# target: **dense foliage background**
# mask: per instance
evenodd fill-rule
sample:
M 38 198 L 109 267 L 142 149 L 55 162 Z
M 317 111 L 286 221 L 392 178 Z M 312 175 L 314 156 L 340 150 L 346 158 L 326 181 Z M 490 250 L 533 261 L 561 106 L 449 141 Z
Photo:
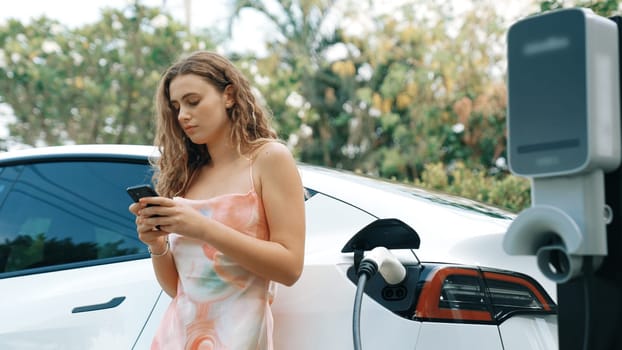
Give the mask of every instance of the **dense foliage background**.
M 508 27 L 490 1 L 474 0 L 473 9 L 458 16 L 446 1 L 409 0 L 389 13 L 375 10 L 372 2 L 319 0 L 234 0 L 231 11 L 231 25 L 245 11 L 256 11 L 264 16 L 274 29 L 265 57 L 225 52 L 254 82 L 258 93 L 273 111 L 275 127 L 300 161 L 346 169 L 464 196 L 516 211 L 529 205 L 529 182 L 508 173 L 505 157 L 505 122 L 507 99 L 505 80 L 505 35 Z M 103 10 L 100 21 L 73 30 L 46 16 L 26 24 L 12 19 L 0 27 L 0 103 L 10 106 L 13 119 L 9 124 L 10 136 L 0 140 L 0 149 L 15 143 L 34 146 L 74 143 L 120 143 L 151 144 L 153 136 L 153 94 L 162 71 L 181 54 L 199 49 L 215 50 L 228 36 L 209 28 L 190 34 L 186 27 L 158 8 L 145 7 L 138 2 L 125 8 Z M 572 6 L 589 7 L 602 16 L 612 16 L 618 9 L 618 1 L 555 1 L 537 1 L 534 13 Z

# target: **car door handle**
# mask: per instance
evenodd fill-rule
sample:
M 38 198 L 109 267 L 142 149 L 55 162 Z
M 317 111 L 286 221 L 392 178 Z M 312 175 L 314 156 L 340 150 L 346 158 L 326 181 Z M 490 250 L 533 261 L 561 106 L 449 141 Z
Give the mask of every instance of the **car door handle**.
M 122 303 L 126 299 L 125 295 L 121 297 L 116 297 L 107 302 L 99 304 L 88 305 L 75 307 L 72 309 L 72 313 L 77 313 L 94 311 L 99 310 L 112 308 L 116 307 Z

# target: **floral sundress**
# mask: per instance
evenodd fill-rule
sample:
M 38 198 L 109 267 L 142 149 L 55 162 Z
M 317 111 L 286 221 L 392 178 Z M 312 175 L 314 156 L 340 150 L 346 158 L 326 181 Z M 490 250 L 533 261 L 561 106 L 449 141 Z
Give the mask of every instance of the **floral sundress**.
M 169 234 L 170 247 L 179 275 L 177 294 L 171 302 L 160 324 L 152 343 L 151 350 L 273 350 L 272 336 L 273 322 L 270 306 L 274 294 L 275 284 L 261 278 L 246 270 L 205 242 L 173 233 Z M 254 190 L 251 162 L 250 170 L 251 190 L 244 194 L 227 194 L 204 200 L 193 200 L 175 196 L 174 200 L 186 203 L 207 216 L 248 235 L 263 240 L 269 240 L 269 233 L 262 201 Z

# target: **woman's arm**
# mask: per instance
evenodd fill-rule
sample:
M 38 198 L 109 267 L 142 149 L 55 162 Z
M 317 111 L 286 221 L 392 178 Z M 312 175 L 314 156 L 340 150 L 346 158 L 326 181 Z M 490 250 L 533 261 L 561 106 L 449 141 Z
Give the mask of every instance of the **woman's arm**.
M 152 230 L 154 226 L 145 225 L 145 221 L 148 217 L 144 215 L 142 210 L 147 206 L 143 202 L 135 203 L 130 206 L 130 211 L 136 215 L 136 222 L 139 238 L 143 243 L 147 244 L 152 255 L 151 259 L 154 271 L 159 284 L 162 288 L 170 297 L 175 298 L 177 291 L 178 273 L 170 251 L 170 247 L 167 241 L 167 231 Z
M 160 205 L 143 209 L 147 215 L 159 214 L 161 217 L 146 218 L 146 224 L 151 226 L 160 225 L 163 230 L 175 232 L 206 241 L 225 255 L 239 263 L 244 268 L 266 279 L 272 280 L 289 286 L 296 282 L 302 271 L 304 259 L 305 224 L 304 192 L 296 164 L 289 150 L 282 144 L 274 142 L 262 147 L 255 161 L 255 168 L 259 176 L 261 194 L 269 228 L 270 240 L 266 241 L 249 236 L 202 215 L 192 208 L 162 197 L 144 198 L 145 202 Z
M 284 281 L 278 281 L 286 285 L 292 285 L 299 277 L 302 272 L 304 261 L 305 229 L 305 213 L 304 190 L 297 166 L 289 150 L 282 144 L 273 142 L 261 148 L 256 160 L 257 168 L 260 173 L 261 193 L 270 234 L 270 241 L 273 245 L 273 251 L 267 250 L 266 267 L 279 276 Z

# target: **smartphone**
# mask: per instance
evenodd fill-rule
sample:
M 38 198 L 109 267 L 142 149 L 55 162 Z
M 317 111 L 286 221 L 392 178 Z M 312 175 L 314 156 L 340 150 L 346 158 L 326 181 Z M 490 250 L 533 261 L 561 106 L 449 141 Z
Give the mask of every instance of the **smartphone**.
M 132 186 L 126 189 L 127 192 L 134 201 L 134 202 L 138 202 L 140 198 L 152 196 L 159 196 L 157 192 L 149 185 L 145 184 L 140 185 Z M 151 217 L 159 217 L 159 215 L 155 215 Z M 146 206 L 152 206 L 150 203 Z M 155 227 L 159 229 L 159 225 Z
M 138 202 L 140 198 L 152 196 L 159 196 L 157 192 L 149 185 L 145 184 L 141 185 L 139 185 L 128 187 L 126 190 L 127 192 L 134 201 L 134 202 Z

